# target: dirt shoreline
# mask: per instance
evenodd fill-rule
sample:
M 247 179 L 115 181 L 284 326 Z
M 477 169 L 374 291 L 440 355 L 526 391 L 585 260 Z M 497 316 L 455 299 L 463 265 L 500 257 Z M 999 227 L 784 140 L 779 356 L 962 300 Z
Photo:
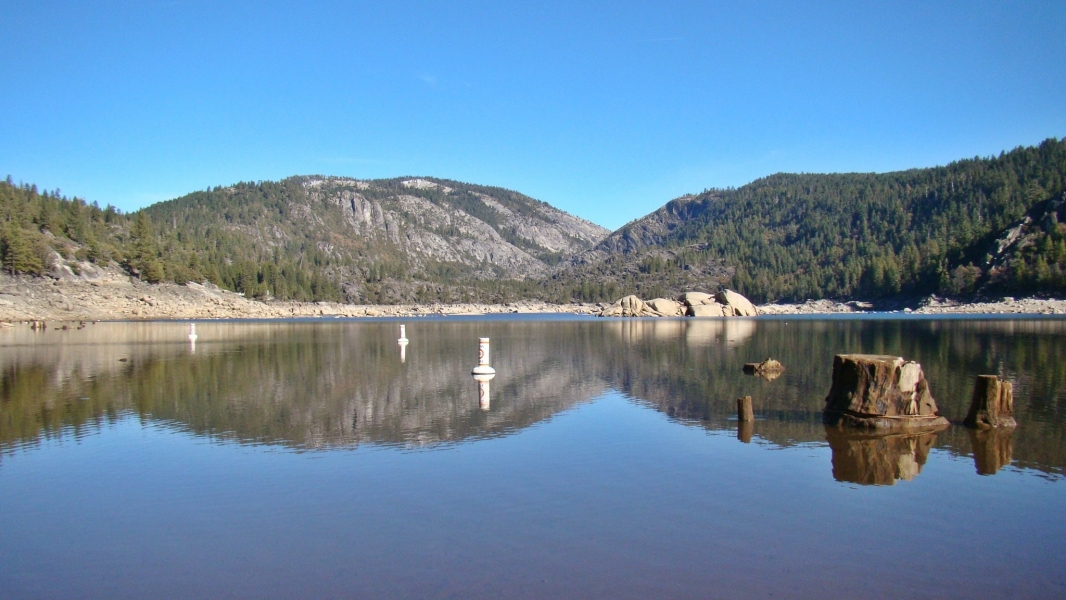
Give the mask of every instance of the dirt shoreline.
M 55 278 L 0 276 L 0 322 L 51 321 L 67 322 L 113 320 L 265 319 L 303 317 L 411 317 L 441 315 L 470 315 L 516 313 L 567 313 L 583 315 L 597 314 L 607 303 L 576 303 L 559 305 L 538 301 L 521 301 L 502 304 L 353 305 L 327 302 L 308 303 L 252 300 L 210 284 L 149 284 L 113 270 L 99 270 Z M 1066 314 L 1066 300 L 1033 298 L 1023 299 L 1005 298 L 999 301 L 964 303 L 930 297 L 911 307 L 886 311 L 913 314 Z M 844 303 L 820 300 L 794 304 L 769 304 L 757 307 L 761 315 L 806 315 L 875 312 L 874 306 L 859 302 Z

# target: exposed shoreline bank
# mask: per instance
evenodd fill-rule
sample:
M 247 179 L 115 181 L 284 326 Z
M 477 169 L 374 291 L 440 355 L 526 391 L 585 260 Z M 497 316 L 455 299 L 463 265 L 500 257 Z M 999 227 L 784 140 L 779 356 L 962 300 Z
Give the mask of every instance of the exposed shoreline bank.
M 457 304 L 357 305 L 327 302 L 291 302 L 250 300 L 239 294 L 208 284 L 149 284 L 118 273 L 104 271 L 91 278 L 75 277 L 61 279 L 0 276 L 0 321 L 13 322 L 42 320 L 53 321 L 236 319 L 263 319 L 305 317 L 411 317 L 437 315 L 466 315 L 524 313 L 566 313 L 584 315 L 597 314 L 607 303 L 575 303 L 558 305 L 532 300 L 498 304 L 470 303 Z M 887 308 L 891 312 L 914 314 L 1066 314 L 1066 299 L 1006 298 L 996 301 L 961 303 L 930 296 L 913 307 Z M 757 306 L 762 315 L 812 315 L 886 311 L 886 307 L 874 307 L 868 303 L 819 300 L 793 304 L 777 303 Z

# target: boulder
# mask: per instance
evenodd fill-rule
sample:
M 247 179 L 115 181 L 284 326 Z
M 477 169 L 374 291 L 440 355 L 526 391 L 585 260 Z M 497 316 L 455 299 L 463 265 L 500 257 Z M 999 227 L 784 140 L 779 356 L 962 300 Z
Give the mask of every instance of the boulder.
M 678 299 L 679 302 L 689 307 L 708 304 L 713 302 L 715 297 L 710 294 L 701 292 L 684 292 Z
M 723 306 L 712 301 L 708 304 L 698 305 L 692 305 L 688 306 L 686 314 L 693 317 L 722 317 L 727 316 Z
M 978 429 L 989 429 L 1001 427 L 1007 428 L 1017 426 L 1013 414 L 1013 400 L 1012 385 L 1009 381 L 1005 381 L 994 375 L 978 375 L 969 411 L 964 423 L 967 427 Z
M 646 306 L 661 315 L 671 317 L 684 315 L 684 307 L 676 301 L 663 298 L 656 298 L 647 302 Z
M 623 317 L 646 316 L 655 316 L 653 312 L 647 310 L 645 303 L 638 297 L 634 295 L 629 295 L 622 298 L 609 307 L 600 312 L 598 316 L 605 317 L 611 317 L 616 316 Z
M 831 426 L 845 426 L 880 429 L 923 429 L 947 425 L 948 421 L 940 415 L 919 363 L 893 356 L 852 354 L 836 355 L 834 360 L 831 389 L 826 399 L 823 422 Z
M 937 438 L 937 431 L 932 431 L 915 434 L 858 434 L 854 432 L 844 432 L 828 427 L 825 434 L 832 453 L 832 472 L 835 480 L 863 485 L 892 485 L 899 480 L 911 480 L 920 473 Z M 937 427 L 939 431 L 949 425 L 945 424 Z
M 740 294 L 730 290 L 722 290 L 715 296 L 715 300 L 726 307 L 726 316 L 742 316 L 749 317 L 758 316 L 758 312 L 754 305 L 745 297 Z

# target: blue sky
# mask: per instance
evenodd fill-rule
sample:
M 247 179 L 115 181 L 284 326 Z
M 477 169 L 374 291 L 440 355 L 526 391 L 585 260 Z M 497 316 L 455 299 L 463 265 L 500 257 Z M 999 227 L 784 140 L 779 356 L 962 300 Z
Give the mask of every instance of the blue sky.
M 369 178 L 426 175 L 512 188 L 613 229 L 683 194 L 742 184 L 775 172 L 889 171 L 993 154 L 1066 133 L 1066 2 L 689 2 L 685 3 L 419 2 L 22 2 L 2 0 L 4 35 L 0 37 L 0 175 L 129 210 L 210 186 L 315 173 Z

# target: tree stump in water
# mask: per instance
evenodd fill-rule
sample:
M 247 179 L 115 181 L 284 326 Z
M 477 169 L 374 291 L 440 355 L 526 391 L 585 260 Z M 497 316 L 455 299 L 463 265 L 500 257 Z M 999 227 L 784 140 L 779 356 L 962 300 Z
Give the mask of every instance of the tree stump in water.
M 969 411 L 964 423 L 967 427 L 978 429 L 989 429 L 1003 427 L 1015 427 L 1017 423 L 1013 415 L 1013 396 L 1012 385 L 1009 381 L 1005 381 L 994 375 L 978 375 Z
M 919 363 L 893 356 L 852 354 L 840 354 L 834 358 L 832 387 L 826 399 L 823 421 L 826 425 L 854 427 L 884 430 L 906 429 L 910 430 L 934 428 L 949 425 L 948 421 L 940 415 Z
M 754 421 L 751 396 L 745 396 L 737 399 L 738 422 L 750 422 Z

